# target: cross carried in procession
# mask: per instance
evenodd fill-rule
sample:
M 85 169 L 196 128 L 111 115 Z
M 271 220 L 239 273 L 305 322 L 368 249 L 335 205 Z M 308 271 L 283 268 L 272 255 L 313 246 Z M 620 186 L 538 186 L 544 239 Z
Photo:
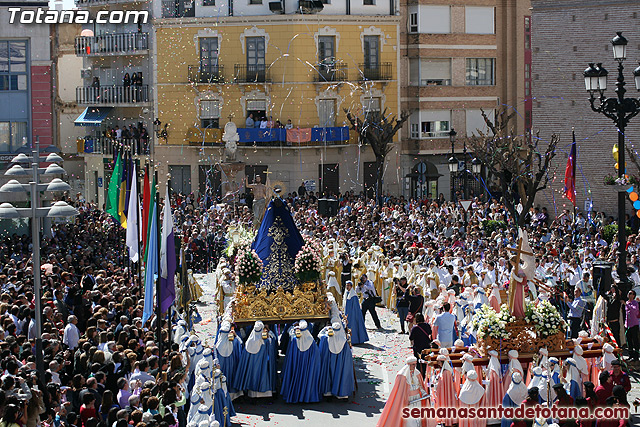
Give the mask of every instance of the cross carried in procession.
M 507 249 L 515 254 L 515 262 L 513 262 L 513 267 L 512 274 L 508 290 L 508 305 L 510 314 L 518 318 L 524 318 L 524 287 L 527 282 L 527 277 L 521 266 L 521 256 L 524 255 L 533 257 L 534 254 L 531 252 L 527 241 L 525 250 L 522 245 L 526 243 L 525 242 L 522 231 L 515 247 Z M 525 261 L 526 267 L 530 267 L 528 262 Z
M 533 256 L 534 256 L 534 254 L 525 250 L 522 249 L 523 241 L 522 237 L 519 237 L 518 240 L 516 247 L 508 247 L 507 250 L 516 253 L 516 266 L 520 266 L 520 258 L 522 254 Z

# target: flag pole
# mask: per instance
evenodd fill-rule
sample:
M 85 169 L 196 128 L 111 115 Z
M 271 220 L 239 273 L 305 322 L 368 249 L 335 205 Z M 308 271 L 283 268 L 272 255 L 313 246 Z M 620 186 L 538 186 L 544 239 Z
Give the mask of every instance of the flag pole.
M 130 267 L 130 260 L 128 248 L 126 242 L 126 228 L 121 227 L 121 230 L 124 230 L 123 249 L 124 258 L 123 259 L 123 269 L 127 267 L 127 273 L 126 280 L 127 278 L 127 283 L 131 284 Z M 130 158 L 129 147 L 123 143 L 123 150 L 124 156 L 123 161 L 128 174 L 132 172 L 128 170 L 129 166 Z M 126 211 L 127 206 L 126 205 L 127 181 L 127 177 L 125 177 L 124 192 L 125 194 L 124 198 L 125 202 L 123 207 Z
M 577 217 L 577 204 L 575 203 L 576 199 L 576 172 L 577 154 L 575 133 L 575 129 L 576 128 L 572 127 L 572 144 L 573 144 L 571 152 L 572 156 L 575 151 L 575 155 L 572 161 L 573 186 L 574 197 L 573 210 L 573 223 L 575 227 Z M 574 239 L 578 239 L 577 238 L 578 233 L 573 233 Z
M 164 354 L 163 350 L 162 329 L 162 320 L 161 295 L 161 284 L 160 279 L 161 277 L 160 268 L 158 268 L 158 272 L 156 284 L 156 325 L 157 323 L 156 329 L 160 358 L 162 359 Z M 156 188 L 152 189 L 155 193 L 156 225 L 157 223 L 156 234 L 158 244 L 156 249 L 156 254 L 150 254 L 150 256 L 157 256 L 157 265 L 160 266 L 160 244 L 161 240 L 160 231 L 159 198 L 159 193 L 158 189 L 159 185 L 158 180 L 158 172 L 156 167 L 155 174 Z M 162 367 L 162 362 L 160 364 Z
M 140 227 L 142 223 L 142 215 L 140 207 L 140 198 L 139 196 L 140 192 L 140 188 L 138 184 L 137 176 L 139 172 L 136 167 L 136 176 L 132 178 L 136 179 L 136 183 L 137 195 L 136 193 L 137 200 L 138 212 L 136 213 L 138 216 L 138 223 L 136 227 L 136 237 L 138 244 L 138 260 L 136 264 L 137 269 L 138 285 L 138 289 L 140 297 L 142 296 L 141 266 L 141 262 L 143 257 L 142 248 L 140 237 Z

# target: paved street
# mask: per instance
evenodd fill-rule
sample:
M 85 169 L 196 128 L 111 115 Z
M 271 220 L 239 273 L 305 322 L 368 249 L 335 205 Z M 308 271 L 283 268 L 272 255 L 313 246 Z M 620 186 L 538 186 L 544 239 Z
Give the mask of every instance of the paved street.
M 234 419 L 235 425 L 250 426 L 264 426 L 265 421 L 274 426 L 292 426 L 304 422 L 305 426 L 316 427 L 341 426 L 374 426 L 380 414 L 394 381 L 397 371 L 402 367 L 407 356 L 411 353 L 407 336 L 397 334 L 398 323 L 397 318 L 391 311 L 378 308 L 378 314 L 385 332 L 377 332 L 369 315 L 365 320 L 371 342 L 364 345 L 354 346 L 353 350 L 358 381 L 356 394 L 346 402 L 331 401 L 312 404 L 287 404 L 278 398 L 272 402 L 259 400 L 257 405 L 242 401 L 233 402 L 238 415 Z M 203 321 L 194 328 L 208 345 L 214 345 L 215 333 L 214 295 L 212 287 L 207 284 L 206 280 L 201 280 L 204 293 L 202 300 L 205 304 L 197 306 Z M 633 386 L 629 401 L 633 402 L 635 398 L 640 397 L 639 374 L 632 376 Z M 635 416 L 633 425 L 640 425 L 640 417 Z

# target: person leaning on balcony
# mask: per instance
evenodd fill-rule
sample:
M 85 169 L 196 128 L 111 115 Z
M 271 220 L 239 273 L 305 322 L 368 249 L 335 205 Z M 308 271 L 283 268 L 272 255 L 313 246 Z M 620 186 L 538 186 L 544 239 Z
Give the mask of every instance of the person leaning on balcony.
M 249 113 L 249 114 L 245 122 L 245 127 L 248 128 L 253 128 L 255 127 L 255 123 L 253 117 L 253 113 Z
M 288 119 L 287 122 L 286 126 L 285 124 L 285 129 L 293 129 L 293 125 L 291 119 Z
M 124 91 L 125 101 L 128 102 L 130 98 L 129 93 L 130 93 L 131 79 L 129 73 L 125 73 L 123 80 Z
M 268 120 L 267 121 L 267 128 L 271 129 L 275 127 L 275 123 L 272 116 L 269 116 Z

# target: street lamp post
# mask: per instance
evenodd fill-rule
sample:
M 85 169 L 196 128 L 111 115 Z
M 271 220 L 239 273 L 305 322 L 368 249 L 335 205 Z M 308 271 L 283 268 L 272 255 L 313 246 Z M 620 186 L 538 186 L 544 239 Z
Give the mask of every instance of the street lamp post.
M 449 133 L 449 137 L 451 144 L 451 156 L 448 161 L 448 165 L 449 169 L 451 182 L 450 189 L 450 197 L 452 202 L 455 202 L 455 175 L 458 171 L 458 160 L 455 156 L 454 150 L 454 146 L 456 139 L 457 132 L 452 128 Z
M 51 218 L 60 218 L 78 215 L 78 211 L 63 201 L 56 202 L 51 207 L 39 207 L 39 193 L 43 191 L 60 192 L 69 191 L 71 187 L 60 179 L 56 178 L 47 183 L 39 183 L 40 175 L 51 175 L 66 174 L 65 170 L 57 164 L 63 161 L 61 157 L 54 153 L 49 154 L 45 159 L 41 159 L 39 153 L 39 139 L 37 141 L 30 157 L 23 154 L 18 155 L 10 162 L 14 165 L 6 171 L 4 175 L 12 177 L 28 176 L 29 172 L 19 164 L 31 163 L 32 173 L 32 181 L 27 184 L 23 184 L 13 178 L 0 188 L 0 193 L 29 192 L 31 197 L 31 206 L 27 208 L 16 208 L 9 203 L 0 203 L 0 219 L 31 218 L 31 223 L 33 254 L 32 266 L 33 274 L 35 309 L 35 324 L 36 330 L 35 347 L 36 367 L 42 378 L 44 378 L 44 369 L 42 341 L 41 271 L 40 248 L 40 218 L 46 217 Z M 52 163 L 46 168 L 38 167 L 41 161 Z
M 618 178 L 624 178 L 626 172 L 625 153 L 625 130 L 631 118 L 635 117 L 640 111 L 640 100 L 633 98 L 625 98 L 625 81 L 623 73 L 623 63 L 626 58 L 626 47 L 628 42 L 621 32 L 617 32 L 615 37 L 611 41 L 614 59 L 618 62 L 618 73 L 615 92 L 617 96 L 609 98 L 604 95 L 607 85 L 607 77 L 608 73 L 601 64 L 590 63 L 588 68 L 584 72 L 585 86 L 590 95 L 590 104 L 593 111 L 600 113 L 612 120 L 618 130 Z M 618 192 L 618 264 L 617 268 L 622 294 L 626 295 L 629 285 L 626 261 L 627 256 L 626 245 L 627 238 L 626 233 L 625 209 L 626 197 L 625 192 Z M 640 66 L 633 71 L 636 89 L 640 91 Z M 595 98 L 597 90 L 599 97 Z
M 462 160 L 464 165 L 463 170 L 463 197 L 465 201 L 469 198 L 467 186 L 467 178 L 468 180 L 467 171 L 467 154 L 466 139 L 463 139 L 463 158 Z M 466 216 L 466 209 L 465 211 L 465 218 Z M 465 221 L 466 223 L 466 218 Z

